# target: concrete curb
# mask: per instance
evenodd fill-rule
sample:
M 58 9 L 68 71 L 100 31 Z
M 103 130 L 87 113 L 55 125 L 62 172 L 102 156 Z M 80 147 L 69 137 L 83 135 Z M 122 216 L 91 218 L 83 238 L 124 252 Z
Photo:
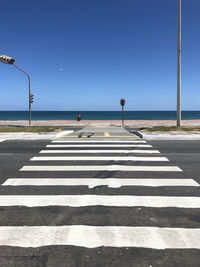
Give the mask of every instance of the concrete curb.
M 148 140 L 200 140 L 200 134 L 184 134 L 186 135 L 182 134 L 148 134 L 142 133 L 138 131 L 137 130 L 138 135 L 142 138 Z
M 137 130 L 133 130 L 129 129 L 129 127 L 128 126 L 124 126 L 124 127 L 129 133 L 134 134 L 139 137 L 142 138 L 143 138 L 142 134 L 138 131 Z
M 15 139 L 22 140 L 36 140 L 49 139 L 53 139 L 61 137 L 61 136 L 69 134 L 74 132 L 73 130 L 69 130 L 67 131 L 63 131 L 59 133 L 48 134 L 31 133 L 32 134 L 23 133 L 17 134 L 19 133 L 12 134 L 14 133 L 8 134 L 0 134 L 0 139 L 11 140 L 17 140 Z

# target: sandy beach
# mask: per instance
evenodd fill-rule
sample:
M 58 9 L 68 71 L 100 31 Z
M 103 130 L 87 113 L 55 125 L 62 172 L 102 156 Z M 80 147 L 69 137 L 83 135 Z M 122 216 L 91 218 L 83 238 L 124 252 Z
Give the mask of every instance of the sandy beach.
M 84 120 L 80 121 L 66 120 L 51 120 L 47 121 L 32 121 L 32 126 L 75 126 L 73 127 L 82 126 L 94 126 L 98 127 L 109 126 L 121 126 L 121 120 Z M 176 126 L 176 120 L 125 120 L 125 126 L 141 128 L 139 127 L 163 126 Z M 0 121 L 0 126 L 28 126 L 28 121 Z M 200 120 L 182 120 L 181 126 L 200 126 Z

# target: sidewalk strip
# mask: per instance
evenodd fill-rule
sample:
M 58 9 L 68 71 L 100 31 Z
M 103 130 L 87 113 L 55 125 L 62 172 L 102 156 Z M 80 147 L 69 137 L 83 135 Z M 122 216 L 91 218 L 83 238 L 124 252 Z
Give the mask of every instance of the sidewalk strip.
M 74 165 L 76 166 L 25 166 L 20 169 L 20 171 L 137 171 L 148 172 L 146 171 L 153 172 L 180 172 L 182 171 L 179 167 L 175 166 L 131 166 L 117 165 L 97 166 L 78 166 Z
M 54 157 L 49 157 L 45 156 L 47 157 L 34 157 L 29 160 L 34 161 L 157 161 L 161 162 L 160 161 L 164 162 L 169 161 L 166 157 L 130 157 L 132 156 L 126 157 L 113 157 L 115 156 L 109 157 L 102 157 L 90 156 L 92 157 L 84 156 L 74 156 L 72 157 L 68 156 L 58 157 L 60 156 Z
M 138 227 L 116 226 L 98 226 L 76 225 L 70 225 L 66 226 L 0 226 L 0 245 L 3 246 L 30 247 L 36 247 L 58 245 L 66 245 L 90 248 L 103 247 L 138 247 L 156 249 L 200 249 L 200 229 L 170 228 L 148 227 Z
M 166 207 L 181 208 L 200 208 L 200 197 L 177 197 L 153 196 L 139 196 L 117 195 L 62 195 L 0 195 L 0 206 L 20 206 L 35 207 L 58 206 L 78 207 L 97 206 L 122 207 L 147 207 L 162 208 Z
M 42 150 L 38 153 L 112 153 L 136 153 L 153 154 L 157 154 L 161 153 L 157 150 Z
M 101 179 L 85 178 L 33 178 L 10 178 L 5 181 L 1 186 L 88 186 L 89 188 L 93 188 L 99 186 L 107 186 L 110 188 L 119 188 L 123 186 L 148 186 L 152 187 L 169 186 L 196 186 L 194 187 L 200 186 L 197 182 L 192 179 L 136 179 L 114 178 L 103 178 Z

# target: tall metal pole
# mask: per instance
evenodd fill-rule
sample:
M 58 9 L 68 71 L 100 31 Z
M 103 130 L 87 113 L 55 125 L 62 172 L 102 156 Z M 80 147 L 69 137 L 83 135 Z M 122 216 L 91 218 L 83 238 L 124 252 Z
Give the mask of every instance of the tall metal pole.
M 181 0 L 178 0 L 178 43 L 177 60 L 177 127 L 181 126 Z
M 14 63 L 12 64 L 21 71 L 28 77 L 29 83 L 29 127 L 31 124 L 31 95 L 30 80 L 30 76 L 24 71 Z
M 122 126 L 124 126 L 124 106 L 122 106 Z

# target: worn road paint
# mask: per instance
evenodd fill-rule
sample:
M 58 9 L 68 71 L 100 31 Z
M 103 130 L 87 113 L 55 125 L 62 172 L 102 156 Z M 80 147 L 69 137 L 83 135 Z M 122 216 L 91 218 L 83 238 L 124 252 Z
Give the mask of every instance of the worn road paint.
M 138 196 L 116 195 L 0 195 L 0 206 L 21 206 L 34 207 L 57 206 L 82 207 L 91 206 L 96 206 L 123 207 L 151 207 L 162 208 L 166 207 L 181 208 L 200 208 L 200 197 L 193 197 L 155 196 Z
M 109 137 L 110 136 L 109 132 L 105 132 L 104 135 L 105 137 Z
M 81 144 L 81 145 L 79 144 L 75 145 L 77 144 L 69 145 L 63 144 L 59 145 L 55 144 L 56 145 L 52 144 L 54 145 L 46 145 L 47 148 L 65 148 L 69 147 L 70 148 L 74 148 L 79 147 L 77 148 L 84 147 L 102 147 L 106 148 L 106 147 L 110 148 L 131 147 L 138 147 L 145 148 L 150 147 L 148 148 L 152 147 L 151 145 L 143 144 L 116 144 L 118 145 L 113 144 L 109 145 L 111 144 L 103 145 L 105 144 Z
M 152 187 L 171 186 L 193 186 L 195 187 L 200 186 L 197 182 L 192 179 L 148 179 L 140 178 L 142 179 L 110 178 L 95 179 L 91 178 L 38 178 L 9 178 L 1 185 L 6 186 L 88 186 L 89 188 L 93 188 L 99 186 L 107 186 L 110 188 L 119 188 L 123 186 L 148 186 Z
M 157 154 L 161 153 L 157 150 L 42 150 L 38 153 L 112 153 L 110 154 L 115 153 L 134 153 L 151 154 Z
M 112 156 L 108 157 L 99 156 L 99 157 L 94 156 L 90 157 L 86 156 L 80 157 L 82 156 L 74 156 L 72 157 L 68 156 L 64 156 L 58 157 L 60 156 L 54 157 L 49 157 L 45 156 L 47 157 L 34 157 L 29 160 L 34 161 L 151 161 L 155 162 L 160 161 L 164 162 L 169 161 L 166 157 L 131 157 L 133 156 L 125 157 L 116 157 Z
M 108 247 L 139 247 L 155 249 L 200 249 L 200 229 L 170 228 L 148 227 L 138 227 L 116 226 L 97 226 L 75 225 L 71 225 L 67 226 L 0 226 L 0 245 L 3 246 L 30 247 L 36 247 L 58 245 L 66 245 L 90 248 L 94 248 L 103 246 Z
M 136 171 L 149 172 L 180 172 L 182 171 L 179 167 L 175 166 L 132 166 L 116 165 L 96 166 L 79 166 L 73 165 L 75 166 L 25 166 L 20 169 L 20 171 L 133 171 L 138 172 Z

